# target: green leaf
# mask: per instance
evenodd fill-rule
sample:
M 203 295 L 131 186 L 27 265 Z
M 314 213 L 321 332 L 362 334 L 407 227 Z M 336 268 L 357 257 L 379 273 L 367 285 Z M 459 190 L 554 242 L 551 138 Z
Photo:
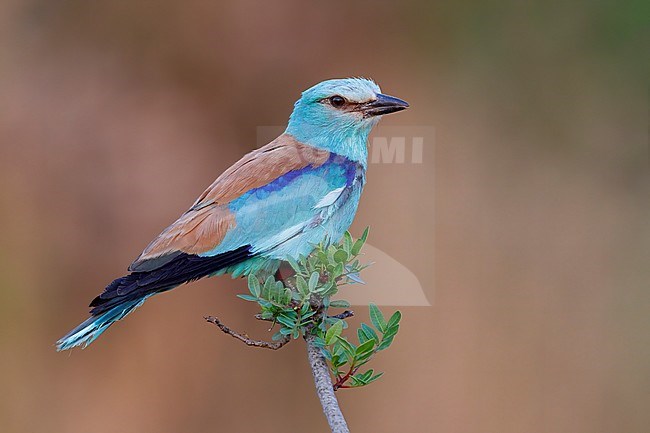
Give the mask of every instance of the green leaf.
M 400 321 L 402 316 L 400 311 L 398 310 L 391 316 L 387 323 L 387 329 L 389 329 L 399 324 Z
M 318 259 L 321 263 L 328 263 L 329 259 L 328 255 L 326 252 L 322 251 L 318 251 L 316 254 L 316 255 Z
M 357 333 L 360 344 L 362 344 L 371 339 L 371 337 L 366 334 L 362 328 L 358 328 L 357 331 Z
M 333 271 L 332 279 L 335 279 L 344 274 L 344 263 L 338 263 Z
M 339 250 L 334 246 L 330 246 L 327 251 L 327 260 L 321 261 L 321 264 L 335 264 L 336 262 L 334 259 L 334 254 Z
M 255 275 L 251 273 L 248 277 L 248 284 L 249 290 L 254 297 L 259 298 L 261 293 L 261 288 L 260 283 L 258 279 Z
M 301 316 L 300 326 L 304 326 L 312 322 L 311 317 L 315 315 L 316 313 L 316 311 L 312 311 L 314 310 L 310 311 Z
M 330 307 L 337 308 L 348 308 L 350 307 L 350 303 L 348 301 L 344 300 L 335 300 L 330 302 Z
M 289 328 L 291 328 L 295 327 L 296 323 L 295 317 L 291 317 L 288 313 L 290 312 L 284 312 L 277 316 L 277 322 L 278 322 L 285 326 Z
M 335 293 L 336 287 L 336 283 L 335 285 L 334 281 L 329 281 L 313 292 L 318 294 L 325 295 L 330 295 L 334 293 Z
M 299 293 L 305 298 L 309 295 L 309 287 L 305 279 L 300 275 L 299 274 L 296 278 L 296 285 Z
M 362 358 L 372 353 L 375 345 L 375 341 L 372 339 L 370 339 L 357 347 L 355 351 L 355 358 Z
M 367 380 L 367 384 L 369 384 L 375 381 L 381 377 L 382 375 L 383 377 L 383 372 L 381 372 L 377 374 L 373 376 L 372 376 Z
M 348 354 L 349 358 L 353 359 L 355 354 L 356 346 L 351 343 L 347 341 L 344 337 L 338 336 L 336 339 L 336 344 L 339 344 L 342 348 L 346 354 Z
M 334 260 L 338 263 L 346 263 L 348 259 L 348 254 L 346 251 L 341 249 L 342 250 L 337 250 L 334 254 Z
M 352 376 L 350 382 L 351 386 L 358 387 L 365 386 L 373 382 L 382 377 L 383 373 L 381 372 L 374 374 L 374 369 L 370 369 L 363 373 L 358 373 Z
M 369 306 L 369 312 L 371 320 L 374 326 L 380 331 L 384 333 L 386 329 L 386 322 L 384 317 L 382 313 L 376 305 L 371 303 Z
M 347 329 L 348 327 L 348 325 L 346 321 L 344 320 L 332 317 L 328 317 L 324 319 L 325 324 L 326 323 L 332 325 L 337 322 L 341 321 L 343 325 L 343 329 Z
M 368 237 L 369 232 L 370 228 L 369 226 L 365 228 L 363 233 L 360 239 L 365 243 Z
M 348 361 L 347 355 L 344 353 L 340 354 L 342 355 L 337 355 L 332 357 L 332 365 L 336 368 L 338 368 L 344 366 Z
M 343 246 L 344 250 L 348 253 L 350 253 L 353 242 L 353 239 L 349 231 L 344 232 L 343 241 Z
M 394 337 L 397 333 L 399 329 L 399 325 L 396 325 L 392 327 L 387 329 L 383 336 L 384 339 L 390 338 Z
M 367 385 L 369 382 L 373 373 L 373 372 L 372 368 L 364 373 L 358 373 L 352 376 L 351 379 L 351 384 L 356 387 L 363 386 Z
M 283 304 L 288 306 L 291 302 L 292 298 L 292 291 L 288 288 L 284 288 L 283 291 L 284 291 Z
M 274 286 L 275 281 L 273 277 L 274 276 L 268 276 L 263 285 L 261 293 L 262 293 L 262 297 L 266 299 L 271 300 L 272 293 Z
M 385 338 L 377 348 L 377 351 L 381 351 L 386 349 L 392 344 L 394 336 L 389 338 Z
M 328 345 L 332 344 L 336 338 L 340 336 L 342 332 L 343 328 L 343 324 L 341 320 L 338 320 L 337 322 L 330 327 L 327 331 L 325 335 L 325 344 Z
M 374 371 L 372 370 L 374 369 L 369 369 L 369 370 L 363 373 L 358 374 L 355 376 L 358 376 L 364 384 L 367 384 Z
M 296 273 L 299 273 L 301 269 L 300 270 L 300 265 L 293 258 L 288 256 L 286 259 L 285 259 Z
M 361 324 L 361 329 L 363 329 L 364 333 L 370 337 L 368 338 L 373 338 L 378 345 L 380 341 L 380 339 L 373 328 L 364 323 Z
M 351 252 L 352 256 L 357 256 L 360 252 L 367 239 L 369 231 L 369 227 L 367 227 L 364 231 L 361 237 L 356 241 L 352 247 Z
M 258 298 L 250 295 L 244 294 L 239 294 L 236 296 L 247 301 L 252 301 L 257 302 L 258 300 Z
M 325 347 L 325 342 L 323 338 L 316 336 L 313 340 L 313 342 L 316 347 L 323 348 Z
M 311 292 L 315 292 L 320 276 L 318 272 L 314 271 L 311 275 L 309 279 L 308 285 L 310 293 Z
M 363 246 L 363 242 L 360 241 L 362 240 L 357 240 L 353 245 L 350 252 L 353 256 L 357 256 L 360 252 Z

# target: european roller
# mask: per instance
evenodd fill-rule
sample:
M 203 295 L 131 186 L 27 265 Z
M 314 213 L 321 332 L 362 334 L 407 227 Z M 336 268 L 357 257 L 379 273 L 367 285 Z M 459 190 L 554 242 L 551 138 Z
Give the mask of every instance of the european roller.
M 283 260 L 309 254 L 313 247 L 325 238 L 339 240 L 353 221 L 365 181 L 368 135 L 382 116 L 406 109 L 409 105 L 403 100 L 382 94 L 378 85 L 368 79 L 350 78 L 324 81 L 304 91 L 295 104 L 285 132 L 266 145 L 249 153 L 221 174 L 199 197 L 192 206 L 150 243 L 128 269 L 130 273 L 114 280 L 90 304 L 90 317 L 57 342 L 58 351 L 78 346 L 87 346 L 115 322 L 123 318 L 152 296 L 200 278 L 227 273 L 234 277 L 245 276 L 252 272 L 276 272 Z

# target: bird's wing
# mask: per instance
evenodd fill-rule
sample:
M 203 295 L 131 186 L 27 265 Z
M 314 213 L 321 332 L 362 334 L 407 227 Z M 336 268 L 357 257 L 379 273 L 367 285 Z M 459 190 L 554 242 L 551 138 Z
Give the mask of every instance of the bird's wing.
M 270 210 L 278 208 L 269 201 L 265 205 L 258 202 L 258 198 L 268 194 L 264 187 L 274 184 L 277 191 L 282 184 L 289 183 L 298 173 L 322 167 L 330 157 L 330 153 L 302 144 L 289 135 L 283 134 L 272 142 L 246 155 L 222 174 L 197 200 L 190 209 L 158 236 L 128 268 L 132 271 L 149 271 L 160 267 L 181 254 L 204 255 L 217 250 L 227 236 L 233 232 L 240 232 L 228 237 L 251 243 L 252 239 L 246 239 L 245 232 L 251 233 L 250 227 L 244 227 L 238 231 L 239 224 L 249 225 L 248 216 L 256 206 L 268 216 Z M 235 249 L 247 244 L 234 245 L 238 241 L 232 240 L 225 247 Z M 312 183 L 316 183 L 312 176 L 307 176 Z M 302 187 L 309 188 L 308 181 Z
M 249 245 L 251 253 L 269 258 L 281 259 L 290 254 L 294 258 L 301 254 L 307 254 L 326 234 L 337 238 L 348 227 L 354 214 L 363 182 L 363 169 L 359 164 L 340 156 L 332 154 L 328 160 L 319 166 L 310 166 L 285 174 L 267 185 L 253 190 L 232 201 L 228 206 L 235 216 L 237 225 L 228 232 L 219 246 L 206 254 L 218 254 L 235 249 L 243 245 Z M 344 206 L 350 201 L 354 206 Z M 332 226 L 334 220 L 338 222 Z

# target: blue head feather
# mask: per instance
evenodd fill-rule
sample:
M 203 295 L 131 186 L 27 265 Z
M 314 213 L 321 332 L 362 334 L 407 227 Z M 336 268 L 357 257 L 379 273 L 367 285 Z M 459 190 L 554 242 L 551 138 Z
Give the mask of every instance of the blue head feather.
M 327 102 L 329 98 L 338 95 L 353 103 L 364 103 L 374 100 L 381 91 L 378 85 L 369 79 L 359 78 L 348 78 L 346 79 L 335 79 L 324 81 L 304 91 L 300 99 L 296 102 L 285 132 L 292 135 L 298 140 L 306 144 L 333 152 L 358 162 L 365 166 L 367 162 L 367 141 L 369 133 L 379 120 L 379 116 L 373 117 L 365 117 L 358 111 L 343 110 L 337 109 Z

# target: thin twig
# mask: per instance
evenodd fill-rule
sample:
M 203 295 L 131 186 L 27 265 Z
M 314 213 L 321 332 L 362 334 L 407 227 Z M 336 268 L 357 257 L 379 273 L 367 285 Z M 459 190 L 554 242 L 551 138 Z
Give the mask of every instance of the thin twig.
M 215 324 L 221 331 L 231 336 L 249 346 L 277 350 L 281 348 L 291 340 L 290 336 L 285 336 L 280 340 L 276 342 L 270 342 L 259 340 L 250 339 L 246 334 L 239 333 L 231 329 L 224 324 L 216 317 L 210 316 L 204 317 L 207 322 Z
M 343 376 L 339 376 L 333 386 L 334 391 L 336 391 L 340 389 L 350 388 L 350 386 L 344 384 L 356 373 L 360 366 L 356 366 L 352 365 L 347 373 Z
M 329 368 L 320 350 L 314 342 L 315 336 L 307 332 L 304 338 L 307 344 L 307 352 L 314 379 L 317 394 L 330 427 L 332 433 L 349 433 L 349 429 L 339 406 L 338 401 L 335 395 L 329 372 Z
M 340 319 L 342 320 L 354 316 L 354 312 L 349 310 L 347 310 L 339 314 L 331 316 L 327 316 L 330 318 Z
M 348 310 L 336 315 L 328 316 L 328 318 L 339 319 L 343 320 L 354 316 L 354 312 L 350 310 Z M 265 318 L 260 314 L 255 314 L 254 317 L 256 320 L 272 322 L 275 320 L 271 318 Z

